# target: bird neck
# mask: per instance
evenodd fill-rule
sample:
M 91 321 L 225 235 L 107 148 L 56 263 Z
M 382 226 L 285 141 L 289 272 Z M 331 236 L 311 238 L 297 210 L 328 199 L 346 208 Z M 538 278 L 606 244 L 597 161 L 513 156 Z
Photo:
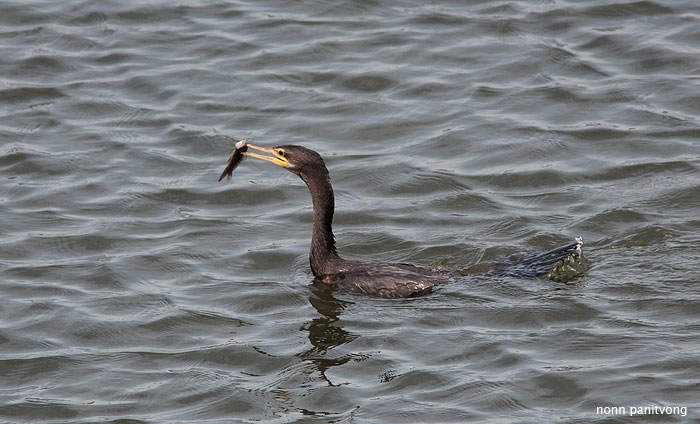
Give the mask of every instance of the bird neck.
M 335 269 L 340 259 L 336 250 L 334 235 L 332 229 L 332 223 L 334 211 L 334 194 L 327 169 L 324 169 L 322 173 L 314 175 L 314 177 L 306 178 L 305 175 L 301 175 L 302 180 L 307 184 L 312 198 L 313 206 L 313 224 L 312 237 L 309 257 L 311 269 L 315 276 L 320 276 L 333 274 L 337 272 Z

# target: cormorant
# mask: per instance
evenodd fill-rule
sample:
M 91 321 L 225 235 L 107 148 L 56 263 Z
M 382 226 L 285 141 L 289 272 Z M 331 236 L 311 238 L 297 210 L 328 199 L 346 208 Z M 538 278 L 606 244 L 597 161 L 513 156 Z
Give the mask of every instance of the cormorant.
M 340 290 L 388 298 L 398 298 L 418 296 L 429 292 L 436 286 L 453 280 L 455 276 L 448 271 L 415 264 L 401 263 L 362 262 L 344 259 L 338 255 L 332 228 L 332 222 L 334 211 L 334 195 L 328 170 L 322 157 L 315 151 L 298 145 L 290 145 L 268 148 L 253 146 L 244 140 L 237 143 L 226 168 L 219 179 L 220 182 L 225 176 L 231 177 L 231 173 L 244 157 L 250 157 L 270 162 L 298 175 L 306 184 L 310 192 L 313 204 L 313 225 L 309 259 L 311 270 L 316 279 Z M 525 276 L 529 277 L 548 274 L 560 261 L 580 255 L 581 238 L 577 238 L 574 243 L 541 254 L 525 256 L 511 256 L 505 262 L 489 264 L 479 273 L 486 274 Z M 269 154 L 269 156 L 248 152 L 248 148 Z

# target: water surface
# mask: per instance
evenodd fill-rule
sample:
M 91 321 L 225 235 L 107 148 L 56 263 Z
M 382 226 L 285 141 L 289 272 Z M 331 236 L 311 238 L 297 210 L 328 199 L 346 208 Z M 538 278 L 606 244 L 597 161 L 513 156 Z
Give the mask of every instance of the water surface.
M 700 380 L 698 260 L 700 188 L 700 8 L 694 1 L 421 2 L 407 1 L 305 2 L 3 2 L 0 6 L 0 416 L 2 422 L 472 422 L 632 422 L 631 406 L 687 407 L 686 414 L 647 414 L 645 422 L 687 422 L 700 417 Z M 335 293 L 313 284 L 307 261 L 312 209 L 306 187 L 295 176 L 269 164 L 246 160 L 228 184 L 216 182 L 235 139 L 250 138 L 259 145 L 302 144 L 325 155 L 336 191 L 336 234 L 341 254 L 357 259 L 402 261 L 461 268 L 514 253 L 547 250 L 581 235 L 590 270 L 572 281 L 467 278 L 418 300 L 382 300 Z M 596 413 L 598 407 L 626 408 L 625 414 Z

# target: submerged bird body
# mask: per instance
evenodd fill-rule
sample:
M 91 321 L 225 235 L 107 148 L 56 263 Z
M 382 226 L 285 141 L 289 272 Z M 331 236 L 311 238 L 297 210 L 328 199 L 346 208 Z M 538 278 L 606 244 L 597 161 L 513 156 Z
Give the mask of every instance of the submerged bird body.
M 415 297 L 429 292 L 436 286 L 453 280 L 450 272 L 425 266 L 406 263 L 380 263 L 352 261 L 340 257 L 337 252 L 332 226 L 334 210 L 334 195 L 328 170 L 322 157 L 316 152 L 301 146 L 289 145 L 270 148 L 262 148 L 247 144 L 242 152 L 239 145 L 232 155 L 227 168 L 229 175 L 241 159 L 238 154 L 264 160 L 278 165 L 299 176 L 308 187 L 313 203 L 313 224 L 309 260 L 311 270 L 316 279 L 339 290 L 388 298 Z M 581 240 L 577 238 L 577 242 L 542 254 L 513 258 L 505 262 L 489 265 L 481 272 L 502 275 L 521 274 L 525 276 L 543 275 L 548 273 L 557 262 L 580 253 Z M 267 156 L 247 151 L 247 147 L 273 155 Z M 219 180 L 227 174 L 226 169 Z
M 358 293 L 387 298 L 395 298 L 414 297 L 428 293 L 437 285 L 448 282 L 451 278 L 447 274 L 443 274 L 432 268 L 406 263 L 372 263 L 340 260 L 345 263 L 329 274 L 314 274 L 318 280 L 339 290 L 354 293 Z

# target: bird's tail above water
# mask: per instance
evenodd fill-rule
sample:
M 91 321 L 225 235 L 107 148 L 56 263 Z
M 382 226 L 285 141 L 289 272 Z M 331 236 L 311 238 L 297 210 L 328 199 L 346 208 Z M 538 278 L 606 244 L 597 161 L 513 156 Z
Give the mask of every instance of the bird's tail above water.
M 543 253 L 531 254 L 513 254 L 501 262 L 489 263 L 486 268 L 481 268 L 485 273 L 491 275 L 525 278 L 545 275 L 556 281 L 567 281 L 583 272 L 586 264 L 582 261 L 581 248 L 583 241 L 581 237 L 576 237 L 574 242 Z

